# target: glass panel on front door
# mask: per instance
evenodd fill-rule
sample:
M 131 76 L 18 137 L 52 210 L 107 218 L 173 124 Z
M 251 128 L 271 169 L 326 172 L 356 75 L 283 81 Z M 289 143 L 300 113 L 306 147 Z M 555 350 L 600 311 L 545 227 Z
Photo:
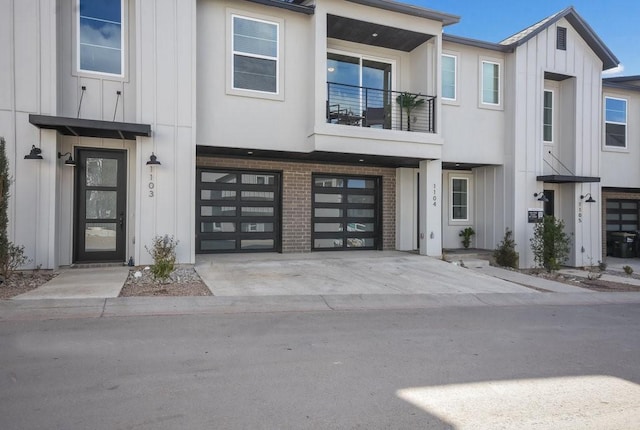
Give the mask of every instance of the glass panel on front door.
M 125 261 L 126 243 L 125 237 L 126 231 L 126 151 L 116 150 L 78 149 L 78 164 L 76 172 L 76 200 L 74 261 L 82 262 Z

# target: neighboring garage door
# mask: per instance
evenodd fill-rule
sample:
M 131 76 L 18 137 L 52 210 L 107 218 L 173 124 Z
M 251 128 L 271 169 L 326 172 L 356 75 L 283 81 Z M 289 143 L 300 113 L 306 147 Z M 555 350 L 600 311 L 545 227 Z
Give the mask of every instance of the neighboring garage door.
M 280 190 L 281 178 L 279 173 L 275 172 L 225 170 L 210 169 L 197 169 L 197 190 L 196 249 L 198 253 L 281 251 L 280 218 Z
M 606 229 L 608 233 L 613 232 L 634 232 L 639 229 L 640 201 L 632 200 L 626 200 L 606 199 Z
M 312 184 L 313 203 L 312 224 L 312 250 L 321 250 L 382 249 L 381 209 L 381 177 L 341 176 L 314 174 Z

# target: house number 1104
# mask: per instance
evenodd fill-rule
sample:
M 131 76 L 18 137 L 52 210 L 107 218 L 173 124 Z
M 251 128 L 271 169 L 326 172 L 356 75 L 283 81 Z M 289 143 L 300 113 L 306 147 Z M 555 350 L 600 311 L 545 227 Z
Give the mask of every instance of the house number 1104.
M 150 197 L 154 197 L 154 192 L 155 184 L 153 181 L 153 174 L 150 174 L 149 177 L 149 181 L 148 186 L 149 190 L 148 195 Z

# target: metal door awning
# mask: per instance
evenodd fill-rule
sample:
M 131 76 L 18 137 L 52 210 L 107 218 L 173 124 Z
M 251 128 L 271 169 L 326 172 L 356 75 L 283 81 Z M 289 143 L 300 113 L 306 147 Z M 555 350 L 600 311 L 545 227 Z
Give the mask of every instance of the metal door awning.
M 596 182 L 600 182 L 600 177 L 581 176 L 569 175 L 545 175 L 541 176 L 537 176 L 536 180 L 546 183 L 581 183 Z
M 151 137 L 151 126 L 148 124 L 130 123 L 110 121 L 95 120 L 31 114 L 29 116 L 29 122 L 35 126 L 42 129 L 53 129 L 64 135 L 73 136 L 135 140 L 137 136 L 146 137 Z

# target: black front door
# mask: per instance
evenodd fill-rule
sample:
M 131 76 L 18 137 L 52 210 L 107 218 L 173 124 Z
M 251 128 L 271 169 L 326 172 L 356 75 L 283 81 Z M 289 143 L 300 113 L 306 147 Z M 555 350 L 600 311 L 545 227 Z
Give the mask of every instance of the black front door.
M 126 230 L 126 152 L 121 150 L 83 149 L 78 149 L 77 154 L 75 208 L 75 262 L 125 262 Z

